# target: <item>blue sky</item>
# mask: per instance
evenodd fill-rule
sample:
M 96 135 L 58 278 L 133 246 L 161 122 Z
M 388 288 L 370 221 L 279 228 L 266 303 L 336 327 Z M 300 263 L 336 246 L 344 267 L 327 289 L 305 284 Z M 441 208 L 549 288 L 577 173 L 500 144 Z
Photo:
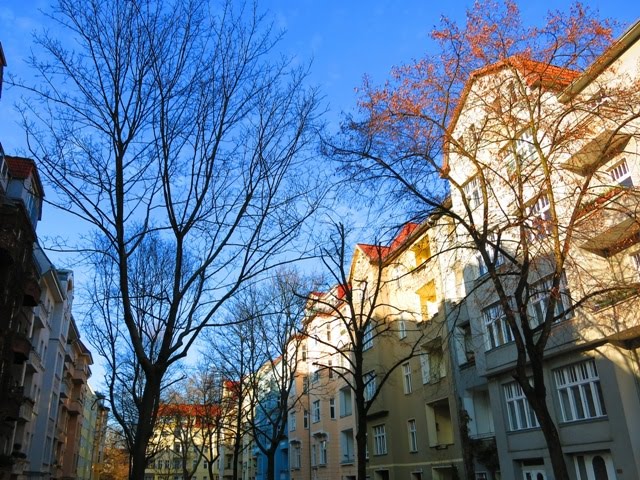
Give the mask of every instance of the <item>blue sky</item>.
M 466 10 L 472 1 L 436 2 L 429 0 L 258 0 L 261 8 L 272 13 L 275 27 L 286 31 L 279 49 L 301 62 L 313 61 L 309 81 L 320 87 L 329 107 L 327 119 L 331 127 L 337 127 L 342 113 L 351 110 L 355 104 L 355 88 L 360 84 L 364 74 L 368 74 L 375 83 L 383 83 L 392 67 L 406 63 L 423 55 L 430 45 L 429 33 L 439 22 L 442 15 L 462 21 Z M 49 9 L 50 0 L 0 0 L 0 37 L 8 63 L 7 73 L 26 77 L 30 74 L 23 62 L 32 50 L 32 33 L 51 26 L 45 14 Z M 24 136 L 16 124 L 14 105 L 19 95 L 17 91 L 5 87 L 0 107 L 0 139 L 7 154 L 19 154 L 24 147 Z M 618 20 L 625 28 L 640 17 L 640 2 L 636 0 L 593 0 L 586 3 L 602 15 Z M 566 9 L 569 4 L 567 0 L 551 0 L 546 2 L 535 1 L 519 2 L 522 14 L 526 21 L 540 25 L 549 9 Z M 68 221 L 46 207 L 39 229 L 40 236 L 54 235 L 69 230 Z M 65 260 L 55 258 L 58 265 Z
M 429 47 L 429 33 L 439 22 L 442 14 L 460 21 L 471 1 L 435 2 L 431 0 L 264 0 L 259 2 L 261 8 L 271 12 L 276 28 L 287 30 L 279 49 L 301 62 L 312 60 L 310 82 L 319 86 L 329 106 L 327 119 L 334 128 L 338 125 L 341 112 L 347 112 L 355 106 L 355 88 L 361 83 L 363 74 L 368 74 L 375 83 L 383 83 L 393 65 L 400 65 L 422 56 Z M 8 64 L 7 73 L 27 77 L 29 73 L 23 62 L 32 50 L 32 33 L 48 27 L 48 20 L 42 11 L 48 11 L 50 2 L 41 0 L 0 0 L 0 37 Z M 0 105 L 0 139 L 7 154 L 19 154 L 24 147 L 24 137 L 14 120 L 15 116 L 14 105 L 18 98 L 18 91 L 5 88 Z M 593 0 L 585 3 L 600 12 L 601 16 L 615 18 L 625 28 L 640 17 L 640 2 L 636 0 Z M 38 231 L 46 246 L 47 237 L 66 233 L 70 235 L 80 234 L 72 219 L 46 206 Z M 525 21 L 540 25 L 549 9 L 566 9 L 570 2 L 562 0 L 518 2 Z M 60 267 L 69 267 L 67 258 L 52 254 L 51 259 Z

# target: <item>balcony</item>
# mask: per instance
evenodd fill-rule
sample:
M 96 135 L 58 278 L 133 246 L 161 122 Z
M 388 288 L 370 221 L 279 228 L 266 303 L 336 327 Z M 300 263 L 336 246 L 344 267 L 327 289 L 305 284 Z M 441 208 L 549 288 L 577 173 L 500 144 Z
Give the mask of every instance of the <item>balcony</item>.
M 22 403 L 24 400 L 24 388 L 21 386 L 16 386 L 11 388 L 10 388 L 8 392 L 0 398 L 0 411 L 2 411 L 4 415 L 4 420 L 13 421 L 20 419 L 20 410 Z
M 75 416 L 75 415 L 79 415 L 83 410 L 83 406 L 81 402 L 77 400 L 71 400 L 68 404 L 67 406 L 69 414 Z
M 35 276 L 29 276 L 26 280 L 23 285 L 24 292 L 23 301 L 23 306 L 34 307 L 38 306 L 41 290 L 39 284 Z
M 85 369 L 76 367 L 71 370 L 71 378 L 74 384 L 81 384 L 85 383 L 87 379 L 87 375 Z
M 33 417 L 33 410 L 34 402 L 30 399 L 25 399 L 28 401 L 23 402 L 19 409 L 18 422 L 30 422 Z
M 589 140 L 584 140 L 582 146 L 563 165 L 566 169 L 579 174 L 584 175 L 598 168 L 619 153 L 623 151 L 631 136 L 617 131 L 604 129 L 596 136 Z
M 12 335 L 11 343 L 11 347 L 14 354 L 14 363 L 22 363 L 28 359 L 31 349 L 31 345 L 30 341 L 27 336 L 23 334 L 15 331 Z
M 613 187 L 583 206 L 579 214 L 576 236 L 581 248 L 604 257 L 608 257 L 617 253 L 640 241 L 640 224 L 637 219 L 640 202 L 640 190 L 635 187 L 626 188 L 620 187 Z

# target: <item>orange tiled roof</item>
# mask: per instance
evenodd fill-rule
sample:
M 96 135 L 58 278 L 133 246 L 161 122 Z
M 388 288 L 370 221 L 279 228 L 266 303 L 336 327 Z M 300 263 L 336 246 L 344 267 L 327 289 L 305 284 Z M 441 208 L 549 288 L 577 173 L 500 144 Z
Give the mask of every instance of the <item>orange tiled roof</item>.
M 44 192 L 35 163 L 32 159 L 4 155 L 10 175 L 15 178 L 20 179 L 25 179 L 32 175 L 39 189 L 39 193 L 44 196 Z
M 463 89 L 458 102 L 453 112 L 447 128 L 449 132 L 453 131 L 471 88 L 476 79 L 489 74 L 497 72 L 505 68 L 514 68 L 521 73 L 526 84 L 531 87 L 536 85 L 540 85 L 553 90 L 559 90 L 568 86 L 581 75 L 581 72 L 560 67 L 526 58 L 522 56 L 512 56 L 505 59 L 478 69 L 471 73 Z M 444 173 L 448 173 L 448 163 L 446 158 L 442 168 Z M 445 151 L 449 149 L 445 145 Z
M 5 156 L 5 160 L 7 164 L 10 174 L 15 178 L 24 179 L 29 177 L 35 169 L 35 164 L 33 160 L 21 157 Z
M 372 260 L 380 260 L 386 257 L 386 256 L 390 251 L 390 247 L 378 245 L 362 244 L 357 244 L 357 247 L 361 250 Z
M 418 223 L 408 222 L 400 230 L 389 246 L 374 245 L 366 244 L 357 244 L 358 247 L 372 260 L 384 259 L 403 245 L 406 241 L 416 230 L 420 226 Z

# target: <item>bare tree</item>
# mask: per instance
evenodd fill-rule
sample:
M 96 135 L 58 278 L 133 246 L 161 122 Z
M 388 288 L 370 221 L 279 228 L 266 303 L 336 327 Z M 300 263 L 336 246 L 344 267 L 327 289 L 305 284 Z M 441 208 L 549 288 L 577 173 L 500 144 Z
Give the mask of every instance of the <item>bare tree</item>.
M 629 245 L 637 228 L 637 203 L 624 202 L 625 185 L 612 188 L 607 173 L 631 139 L 637 137 L 638 80 L 625 74 L 598 76 L 624 47 L 614 44 L 603 57 L 599 57 L 612 41 L 610 24 L 597 20 L 588 10 L 577 4 L 568 14 L 552 13 L 544 27 L 524 27 L 514 3 L 481 2 L 468 12 L 466 26 L 446 20 L 433 34 L 438 53 L 394 70 L 392 80 L 380 88 L 365 82 L 360 103 L 362 117 L 349 121 L 342 140 L 331 147 L 340 158 L 349 180 L 373 188 L 369 191 L 384 202 L 383 207 L 402 207 L 421 218 L 433 212 L 452 219 L 457 233 L 445 248 L 458 249 L 458 260 L 468 266 L 465 271 L 467 301 L 482 306 L 495 302 L 497 308 L 489 335 L 493 346 L 513 340 L 517 351 L 512 375 L 532 406 L 547 444 L 556 479 L 569 478 L 557 428 L 547 405 L 547 386 L 544 379 L 545 354 L 556 322 L 573 314 L 592 325 L 599 325 L 587 305 L 598 310 L 597 298 L 622 299 L 636 290 L 636 282 L 618 273 L 626 260 L 613 257 Z M 625 213 L 628 229 L 625 234 L 597 238 L 587 221 L 590 205 Z M 566 281 L 576 287 L 569 293 Z
M 105 351 L 117 367 L 121 352 L 132 352 L 137 390 L 130 421 L 119 419 L 129 438 L 132 461 L 130 479 L 142 479 L 147 460 L 146 448 L 154 428 L 163 380 L 170 367 L 183 358 L 226 300 L 246 281 L 269 268 L 276 256 L 292 246 L 290 240 L 314 207 L 303 175 L 297 175 L 312 139 L 317 110 L 316 94 L 303 86 L 306 71 L 294 69 L 274 51 L 278 39 L 253 5 L 191 1 L 117 0 L 112 2 L 60 0 L 51 15 L 62 35 L 45 33 L 35 39 L 44 57 L 30 60 L 39 84 L 18 83 L 30 98 L 22 110 L 30 151 L 53 190 L 49 201 L 86 225 L 89 242 L 81 247 L 92 251 L 89 261 L 97 265 L 96 276 L 108 272 L 108 289 L 94 292 L 109 315 L 92 317 L 104 325 L 117 318 L 118 346 Z M 134 263 L 156 249 L 165 267 L 162 281 L 146 293 Z
M 304 312 L 306 295 L 300 294 L 312 290 L 309 282 L 296 271 L 292 269 L 279 269 L 271 279 L 267 279 L 250 295 L 244 298 L 251 303 L 245 305 L 245 311 L 251 311 L 252 315 L 248 322 L 251 338 L 249 385 L 249 406 L 247 413 L 253 442 L 267 460 L 266 476 L 267 480 L 275 480 L 275 458 L 282 439 L 286 437 L 286 430 L 289 413 L 295 406 L 295 398 L 291 401 L 292 387 L 301 357 L 300 345 L 304 338 L 302 321 Z
M 407 361 L 421 352 L 421 344 L 427 332 L 426 324 L 410 318 L 421 317 L 413 306 L 403 305 L 386 290 L 397 282 L 392 254 L 405 243 L 417 225 L 411 224 L 402 229 L 389 247 L 379 243 L 358 245 L 359 253 L 351 257 L 348 230 L 343 224 L 337 223 L 328 242 L 320 248 L 320 257 L 329 277 L 330 285 L 325 292 L 313 294 L 309 299 L 306 322 L 308 338 L 320 346 L 324 353 L 314 360 L 314 366 L 320 371 L 327 371 L 330 377 L 341 380 L 352 391 L 356 417 L 356 457 L 357 479 L 365 480 L 367 466 L 366 451 L 368 416 L 375 408 L 375 402 L 391 376 Z M 394 350 L 396 355 L 386 352 L 384 364 L 379 364 L 368 355 L 374 344 L 385 339 L 396 342 L 400 319 L 405 318 L 402 324 L 411 334 Z M 325 331 L 333 330 L 334 323 L 337 331 L 344 332 L 337 337 L 325 335 Z M 377 369 L 373 376 L 370 370 L 375 364 Z

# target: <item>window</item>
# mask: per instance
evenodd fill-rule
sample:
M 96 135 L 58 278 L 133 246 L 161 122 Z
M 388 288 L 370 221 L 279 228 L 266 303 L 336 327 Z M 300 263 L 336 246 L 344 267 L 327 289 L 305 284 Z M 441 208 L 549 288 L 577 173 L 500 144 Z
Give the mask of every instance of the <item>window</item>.
M 311 464 L 312 466 L 316 466 L 317 464 L 317 446 L 316 444 L 312 444 L 311 449 Z
M 539 424 L 535 415 L 527 400 L 521 387 L 515 381 L 504 385 L 504 389 L 507 407 L 510 431 L 513 431 L 539 427 Z
M 482 311 L 485 321 L 485 327 L 487 332 L 488 350 L 499 346 L 513 341 L 513 334 L 509 325 L 508 324 L 502 308 L 500 305 L 494 305 Z
M 352 405 L 351 392 L 350 388 L 347 387 L 340 390 L 340 413 L 341 417 L 348 416 L 352 414 Z
M 387 453 L 386 434 L 385 425 L 379 425 L 373 427 L 374 441 L 374 455 L 383 455 Z
M 329 324 L 327 324 L 326 329 L 327 342 L 330 342 L 331 340 L 331 325 Z
M 316 423 L 320 421 L 320 400 L 314 400 L 312 404 L 312 413 L 313 423 Z
M 599 452 L 591 452 L 578 454 L 573 456 L 574 460 L 574 464 L 578 480 L 613 480 L 617 478 L 610 452 L 605 451 Z
M 335 419 L 336 417 L 335 402 L 335 398 L 333 397 L 332 396 L 329 400 L 329 407 L 330 417 L 331 419 Z
M 373 338 L 374 328 L 372 322 L 369 322 L 366 326 L 364 331 L 363 338 L 363 350 L 367 350 L 373 347 Z
M 416 423 L 415 419 L 410 419 L 407 424 L 408 431 L 409 447 L 409 452 L 417 452 L 418 448 Z
M 481 191 L 480 180 L 477 174 L 469 181 L 463 186 L 463 192 L 467 202 L 469 209 L 473 210 L 480 205 L 482 196 Z
M 547 236 L 551 233 L 552 220 L 549 197 L 547 193 L 543 193 L 538 198 L 536 202 L 531 206 L 529 213 L 530 215 L 530 227 L 529 238 L 530 240 L 541 239 Z
M 292 441 L 291 453 L 290 457 L 291 469 L 301 469 L 301 447 L 299 442 L 294 443 Z
M 504 258 L 500 251 L 500 240 L 494 233 L 490 233 L 487 238 L 487 241 L 485 245 L 486 251 L 494 267 L 498 267 L 504 263 Z M 486 264 L 483 259 L 479 251 L 476 255 L 476 257 L 478 268 L 478 275 L 483 276 L 489 272 Z
M 609 174 L 613 183 L 623 187 L 633 187 L 633 183 L 629 169 L 627 164 L 626 159 L 622 159 L 622 160 L 609 170 Z
M 422 383 L 425 384 L 438 381 L 446 376 L 446 367 L 441 347 L 434 347 L 429 352 L 420 354 Z
M 449 407 L 449 400 L 443 399 L 426 405 L 427 437 L 430 447 L 438 448 L 441 445 L 453 445 L 453 423 L 451 419 L 451 410 Z
M 409 395 L 412 391 L 411 367 L 409 362 L 402 364 L 403 385 L 404 393 Z
M 325 440 L 321 440 L 319 446 L 319 464 L 322 465 L 326 465 L 327 463 L 327 441 Z
M 414 254 L 415 260 L 415 266 L 419 267 L 429 260 L 431 256 L 429 237 L 425 237 L 411 249 Z
M 403 320 L 398 320 L 398 335 L 400 339 L 403 339 L 407 337 L 406 322 Z
M 290 397 L 291 396 L 295 396 L 296 394 L 296 379 L 294 376 L 291 380 L 291 384 L 289 392 Z
M 515 140 L 515 152 L 509 155 L 506 160 L 507 168 L 510 178 L 513 178 L 517 173 L 530 164 L 529 160 L 532 159 L 537 154 L 532 133 L 528 131 L 523 133 L 520 137 Z M 515 96 L 515 89 L 512 83 L 510 87 L 512 98 Z
M 333 362 L 330 358 L 328 361 L 327 367 L 328 371 L 328 378 L 330 379 L 334 378 Z
M 428 353 L 422 353 L 420 356 L 421 371 L 422 379 L 422 384 L 426 384 L 430 382 L 430 372 L 429 357 Z
M 307 348 L 306 344 L 302 344 L 301 351 L 301 355 L 302 361 L 306 361 L 307 359 Z
M 532 328 L 543 324 L 551 294 L 551 278 L 548 277 L 537 282 L 530 287 L 529 308 L 529 323 Z M 561 321 L 570 315 L 565 311 L 570 308 L 569 296 L 566 287 L 566 282 L 563 276 L 560 282 L 560 297 L 557 299 L 555 307 L 554 321 Z
M 567 422 L 590 418 L 595 418 L 605 416 L 606 412 L 601 388 L 595 361 L 592 359 L 555 370 L 555 378 L 558 390 L 563 420 Z
M 347 430 L 341 431 L 340 436 L 341 464 L 354 463 L 354 443 L 353 432 L 352 428 Z
M 420 305 L 420 310 L 422 321 L 428 321 L 438 314 L 438 307 L 436 287 L 434 279 L 421 286 L 416 292 Z
M 295 431 L 296 429 L 296 412 L 290 412 L 289 415 L 289 431 Z
M 303 387 L 303 393 L 307 393 L 309 389 L 309 377 L 306 375 L 304 375 L 302 379 Z
M 320 377 L 319 370 L 316 370 L 312 372 L 311 379 L 311 383 L 314 384 L 318 382 Z
M 364 374 L 363 379 L 365 383 L 364 395 L 365 401 L 370 401 L 375 394 L 377 386 L 376 383 L 376 376 L 374 371 L 371 371 Z
M 304 429 L 308 429 L 309 427 L 309 414 L 308 410 L 304 410 L 303 415 L 303 425 Z

